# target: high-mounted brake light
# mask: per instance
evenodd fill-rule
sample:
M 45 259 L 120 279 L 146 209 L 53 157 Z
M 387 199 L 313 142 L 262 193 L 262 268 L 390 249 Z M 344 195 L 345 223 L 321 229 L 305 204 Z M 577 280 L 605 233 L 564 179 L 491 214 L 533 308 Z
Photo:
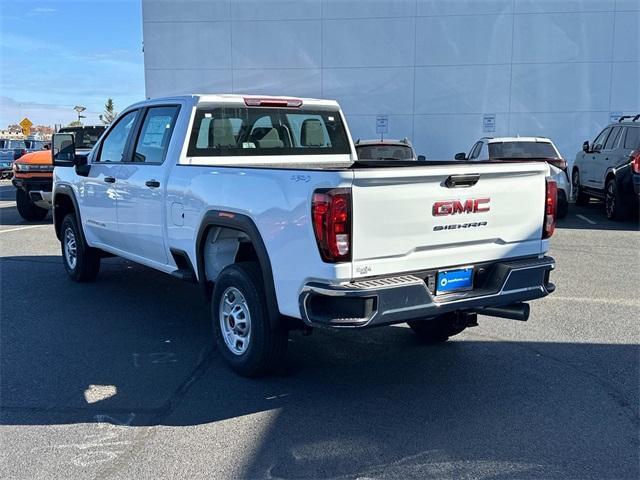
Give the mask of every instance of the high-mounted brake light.
M 545 213 L 544 218 L 543 231 L 542 238 L 545 239 L 551 237 L 555 230 L 557 214 L 556 216 L 557 208 L 557 181 L 550 179 L 546 179 Z
M 271 98 L 249 97 L 244 97 L 245 106 L 275 107 L 280 107 L 297 108 L 302 106 L 303 102 L 301 99 L 291 98 Z
M 631 163 L 632 171 L 637 174 L 640 174 L 640 150 L 637 150 L 632 152 L 630 156 L 631 158 Z
M 321 256 L 324 261 L 333 263 L 343 261 L 349 261 L 351 257 L 351 193 L 349 189 L 334 189 L 326 190 L 315 190 L 312 199 L 312 220 L 314 232 Z

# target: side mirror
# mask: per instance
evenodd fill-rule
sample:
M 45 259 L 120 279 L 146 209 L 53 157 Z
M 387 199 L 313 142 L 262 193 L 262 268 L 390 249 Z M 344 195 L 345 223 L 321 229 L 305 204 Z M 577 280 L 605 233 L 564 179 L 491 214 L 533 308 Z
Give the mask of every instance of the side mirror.
M 421 162 L 427 161 L 426 160 L 426 156 L 424 155 L 418 155 L 417 160 Z
M 585 140 L 582 146 L 582 150 L 586 153 L 589 153 L 590 151 L 590 145 L 588 139 L 586 142 Z
M 69 133 L 58 133 L 53 135 L 52 142 L 52 150 L 53 166 L 70 167 L 75 166 L 76 162 L 76 157 L 74 135 Z
M 454 159 L 457 160 L 466 160 L 466 153 L 462 152 L 458 153 L 456 153 Z

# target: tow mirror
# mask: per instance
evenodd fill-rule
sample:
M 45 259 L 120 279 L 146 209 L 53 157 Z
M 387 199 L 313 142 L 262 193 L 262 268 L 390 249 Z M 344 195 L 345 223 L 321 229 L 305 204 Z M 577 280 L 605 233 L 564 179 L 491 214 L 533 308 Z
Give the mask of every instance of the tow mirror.
M 418 155 L 417 160 L 421 162 L 427 161 L 426 160 L 426 156 L 424 155 Z
M 457 160 L 466 160 L 466 153 L 462 152 L 458 153 L 456 153 L 454 159 Z
M 582 149 L 585 153 L 589 153 L 590 149 L 590 145 L 588 139 L 586 142 L 585 140 L 582 146 Z
M 74 135 L 69 133 L 58 133 L 53 135 L 52 142 L 52 150 L 53 166 L 70 167 L 75 166 L 76 162 L 76 157 Z

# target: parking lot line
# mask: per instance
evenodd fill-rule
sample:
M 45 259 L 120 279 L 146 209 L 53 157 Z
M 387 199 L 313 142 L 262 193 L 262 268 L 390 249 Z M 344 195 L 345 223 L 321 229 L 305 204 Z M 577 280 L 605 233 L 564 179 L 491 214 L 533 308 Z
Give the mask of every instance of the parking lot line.
M 50 224 L 40 224 L 38 225 L 33 225 L 18 227 L 9 229 L 1 230 L 0 229 L 0 233 L 6 233 L 28 229 L 35 228 L 39 227 L 50 226 Z
M 597 224 L 598 223 L 580 214 L 578 214 L 575 216 L 593 225 Z

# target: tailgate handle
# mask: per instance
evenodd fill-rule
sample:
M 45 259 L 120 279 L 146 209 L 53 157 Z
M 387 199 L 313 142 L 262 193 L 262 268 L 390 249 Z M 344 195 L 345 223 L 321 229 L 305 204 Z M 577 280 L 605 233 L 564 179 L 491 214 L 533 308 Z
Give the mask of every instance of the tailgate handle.
M 480 178 L 480 174 L 472 174 L 470 175 L 453 175 L 449 176 L 445 182 L 445 186 L 448 188 L 459 188 L 470 187 L 476 184 Z

